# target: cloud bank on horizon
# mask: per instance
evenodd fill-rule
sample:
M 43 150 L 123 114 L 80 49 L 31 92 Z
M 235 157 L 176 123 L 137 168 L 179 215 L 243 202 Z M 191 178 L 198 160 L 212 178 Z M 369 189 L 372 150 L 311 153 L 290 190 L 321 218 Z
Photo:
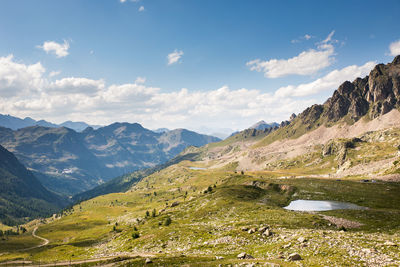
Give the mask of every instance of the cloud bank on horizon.
M 94 2 L 90 1 L 48 1 L 46 8 L 29 0 L 16 0 L 0 2 L 0 25 L 8 25 L 0 29 L 0 85 L 0 113 L 21 117 L 27 116 L 59 123 L 67 120 L 84 121 L 90 124 L 103 125 L 118 121 L 138 122 L 148 128 L 186 128 L 194 130 L 207 129 L 207 133 L 244 129 L 261 120 L 269 122 L 287 120 L 292 113 L 299 113 L 312 104 L 324 102 L 342 82 L 367 75 L 376 63 L 385 63 L 400 53 L 400 24 L 396 23 L 400 3 L 395 0 L 388 0 L 385 5 L 369 0 L 362 6 L 352 3 L 324 2 L 313 0 L 306 3 L 295 1 L 258 2 L 251 5 L 238 1 L 176 1 L 118 0 Z M 342 22 L 351 20 L 351 27 Z M 364 20 L 372 16 L 377 20 Z M 76 11 L 71 20 L 71 10 Z M 281 18 L 289 14 L 288 20 Z
M 272 93 L 265 93 L 260 90 L 243 88 L 237 89 L 232 89 L 227 86 L 204 91 L 194 91 L 184 88 L 171 92 L 164 92 L 161 88 L 145 86 L 146 77 L 137 77 L 134 83 L 116 84 L 109 84 L 103 79 L 96 80 L 83 77 L 66 77 L 54 80 L 49 79 L 61 73 L 56 71 L 49 71 L 39 62 L 30 65 L 19 62 L 11 55 L 0 57 L 0 86 L 1 98 L 0 113 L 9 113 L 20 116 L 29 116 L 39 118 L 44 118 L 58 122 L 67 118 L 73 120 L 84 120 L 93 124 L 105 124 L 117 121 L 137 121 L 150 128 L 156 128 L 160 126 L 197 128 L 201 125 L 206 125 L 210 128 L 217 129 L 222 126 L 237 129 L 247 128 L 250 124 L 267 115 L 271 121 L 279 121 L 287 118 L 292 112 L 297 113 L 316 101 L 313 96 L 319 92 L 336 89 L 344 80 L 350 80 L 367 75 L 377 62 L 370 61 L 360 66 L 354 65 L 334 70 L 312 82 L 285 86 L 277 89 Z M 296 60 L 282 60 L 290 71 L 283 74 L 287 75 L 292 74 L 305 75 L 304 73 L 293 71 L 300 66 L 307 65 L 308 58 L 300 55 L 311 53 L 313 59 L 317 54 L 321 58 L 316 60 L 328 64 L 333 58 L 333 47 L 329 37 L 319 44 L 319 51 L 309 50 L 301 53 Z M 282 71 L 282 67 L 279 63 L 268 67 L 268 71 L 276 75 Z M 183 52 L 175 50 L 173 56 L 167 58 L 174 64 L 178 61 Z M 314 73 L 316 69 L 309 72 Z

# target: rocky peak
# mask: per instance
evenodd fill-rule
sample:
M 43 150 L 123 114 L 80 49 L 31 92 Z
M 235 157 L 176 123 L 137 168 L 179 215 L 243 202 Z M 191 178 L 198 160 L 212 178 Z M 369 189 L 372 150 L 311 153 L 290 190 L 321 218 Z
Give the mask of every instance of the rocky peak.
M 394 65 L 400 65 L 400 55 L 399 55 L 395 57 L 391 64 Z
M 400 56 L 397 56 L 392 63 L 386 64 L 377 64 L 370 74 L 364 78 L 356 78 L 353 82 L 345 81 L 323 105 L 324 110 L 321 115 L 325 122 L 336 122 L 347 115 L 351 120 L 356 121 L 363 116 L 368 114 L 372 118 L 385 114 L 391 110 L 400 106 Z

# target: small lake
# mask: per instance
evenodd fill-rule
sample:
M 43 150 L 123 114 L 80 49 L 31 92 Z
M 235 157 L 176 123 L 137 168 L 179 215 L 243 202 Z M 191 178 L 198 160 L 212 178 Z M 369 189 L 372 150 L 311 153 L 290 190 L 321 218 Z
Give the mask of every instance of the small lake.
M 284 209 L 296 211 L 326 211 L 330 210 L 347 209 L 353 209 L 355 210 L 366 209 L 365 207 L 359 206 L 355 204 L 343 202 L 333 201 L 328 201 L 308 200 L 296 200 L 291 202 L 288 206 L 284 207 Z
M 206 168 L 196 167 L 189 167 L 189 169 L 194 170 L 206 170 Z

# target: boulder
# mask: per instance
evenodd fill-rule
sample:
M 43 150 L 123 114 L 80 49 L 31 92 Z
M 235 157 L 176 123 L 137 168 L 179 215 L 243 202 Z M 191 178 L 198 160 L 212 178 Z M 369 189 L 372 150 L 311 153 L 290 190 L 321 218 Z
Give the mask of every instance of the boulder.
M 289 255 L 288 258 L 289 261 L 293 261 L 302 260 L 301 256 L 297 253 L 293 253 Z
M 243 252 L 237 255 L 238 260 L 239 259 L 254 259 L 254 257 L 244 252 Z
M 238 260 L 239 259 L 245 259 L 247 255 L 245 252 L 243 252 L 237 255 Z
M 256 228 L 252 228 L 248 230 L 248 233 L 251 234 L 256 232 Z
M 299 237 L 298 240 L 299 243 L 303 243 L 307 241 L 306 238 L 302 237 Z
M 272 235 L 272 232 L 268 229 L 266 229 L 263 233 L 264 236 L 268 236 L 267 237 Z
M 150 258 L 146 258 L 145 263 L 145 264 L 149 264 L 154 262 L 150 259 Z
M 179 202 L 173 202 L 171 205 L 171 207 L 175 207 L 179 205 Z

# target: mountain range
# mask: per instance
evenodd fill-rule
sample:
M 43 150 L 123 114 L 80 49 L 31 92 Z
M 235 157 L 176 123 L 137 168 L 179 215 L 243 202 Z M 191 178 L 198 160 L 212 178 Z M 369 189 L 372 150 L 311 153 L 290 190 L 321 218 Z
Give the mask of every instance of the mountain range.
M 33 172 L 46 188 L 62 194 L 71 195 L 90 189 L 112 178 L 143 168 L 156 166 L 172 158 L 188 146 L 201 146 L 211 142 L 219 141 L 219 138 L 199 134 L 183 129 L 172 130 L 167 132 L 157 133 L 144 128 L 140 124 L 120 123 L 116 123 L 97 129 L 90 127 L 79 133 L 67 127 L 52 128 L 40 126 L 32 126 L 16 130 L 0 127 L 0 144 L 15 154 L 18 159 Z
M 29 117 L 23 119 L 9 115 L 0 114 L 0 126 L 11 129 L 16 130 L 27 127 L 34 126 L 38 126 L 49 127 L 53 128 L 66 127 L 74 130 L 78 132 L 82 131 L 88 127 L 91 127 L 95 129 L 99 128 L 102 126 L 94 125 L 90 125 L 84 122 L 80 122 L 66 121 L 60 124 L 51 123 L 45 120 L 35 120 Z
M 146 264 L 175 265 L 190 264 L 203 266 L 226 265 L 271 265 L 292 266 L 296 260 L 306 266 L 396 266 L 400 264 L 400 235 L 400 55 L 387 65 L 379 64 L 366 77 L 344 82 L 324 104 L 312 106 L 273 127 L 246 129 L 224 140 L 200 145 L 177 149 L 182 140 L 194 140 L 199 134 L 178 130 L 156 133 L 136 124 L 116 123 L 96 130 L 89 128 L 81 133 L 65 128 L 28 127 L 17 131 L 1 128 L 0 135 L 19 158 L 35 158 L 30 167 L 50 166 L 61 169 L 67 166 L 58 165 L 68 161 L 69 166 L 78 166 L 81 173 L 95 169 L 104 174 L 115 166 L 126 170 L 140 163 L 149 167 L 111 179 L 92 189 L 76 194 L 72 199 L 76 204 L 56 219 L 48 219 L 40 227 L 39 234 L 51 242 L 37 251 L 33 250 L 30 255 L 8 249 L 7 259 L 38 259 L 48 262 L 61 261 L 74 260 L 78 263 L 86 260 L 88 250 L 92 259 L 112 259 L 116 265 L 133 265 L 142 266 Z M 29 232 L 15 238 L 21 244 L 30 236 Z M 289 208 L 297 201 L 304 203 L 300 210 Z M 306 206 L 322 200 L 322 209 Z M 203 142 L 211 141 L 212 137 L 203 136 Z M 153 165 L 149 163 L 163 160 L 163 164 Z M 8 195 L 20 187 L 7 189 Z M 27 231 L 36 231 L 38 224 L 34 225 Z M 85 169 L 82 165 L 94 164 Z M 36 151 L 34 156 L 27 151 Z

